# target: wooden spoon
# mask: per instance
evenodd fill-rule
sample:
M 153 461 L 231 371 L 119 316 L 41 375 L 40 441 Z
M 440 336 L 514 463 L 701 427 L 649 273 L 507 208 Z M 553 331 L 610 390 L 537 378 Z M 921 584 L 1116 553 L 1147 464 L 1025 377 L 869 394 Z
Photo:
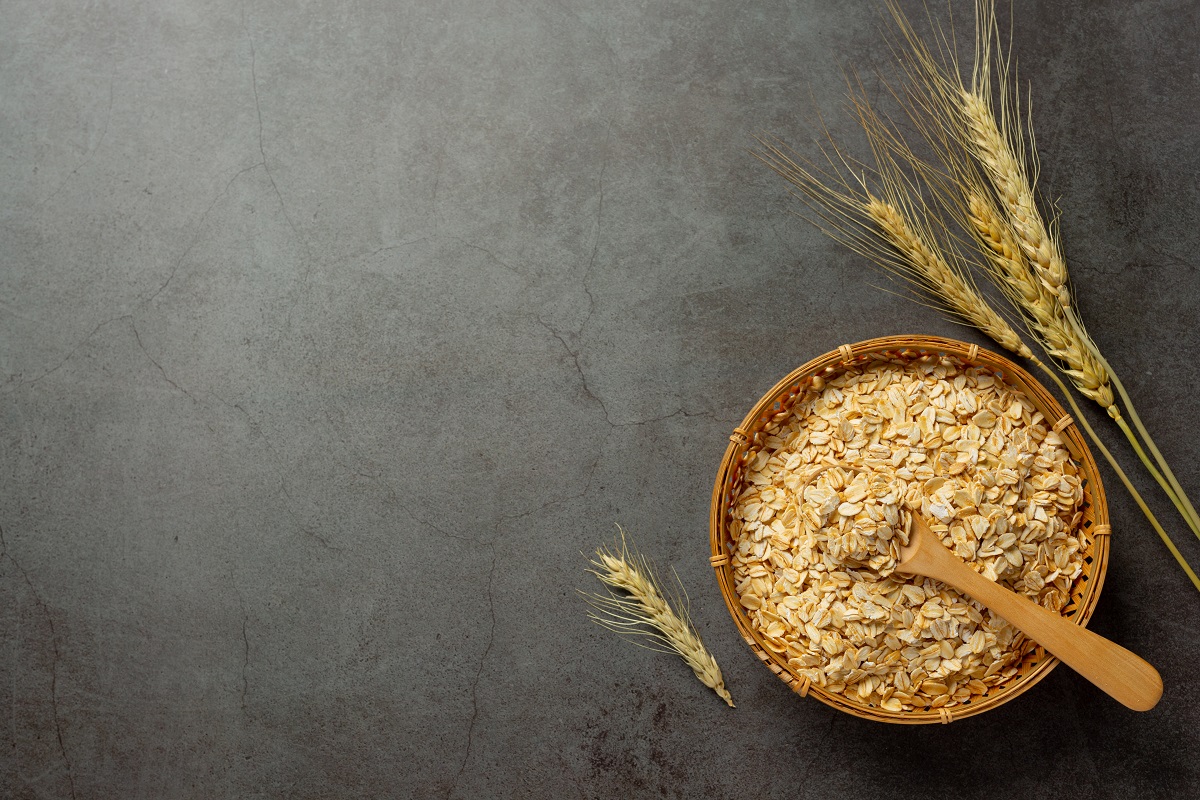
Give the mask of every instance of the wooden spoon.
M 1138 711 L 1150 710 L 1158 703 L 1163 691 L 1162 680 L 1155 668 L 1133 653 L 975 572 L 941 543 L 938 537 L 918 515 L 913 513 L 909 544 L 900 550 L 901 560 L 895 568 L 901 572 L 929 577 L 944 582 L 978 601 L 1003 618 L 1105 692 L 1129 708 Z

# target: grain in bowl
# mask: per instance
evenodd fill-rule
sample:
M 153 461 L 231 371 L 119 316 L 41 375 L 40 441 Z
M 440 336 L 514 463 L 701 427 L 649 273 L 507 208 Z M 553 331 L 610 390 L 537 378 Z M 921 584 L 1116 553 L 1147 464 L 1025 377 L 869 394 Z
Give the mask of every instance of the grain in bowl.
M 730 566 L 738 601 L 760 639 L 795 671 L 828 693 L 892 712 L 956 707 L 1013 678 L 1031 643 L 999 617 L 940 582 L 894 573 L 899 547 L 906 542 L 910 512 L 922 513 L 945 543 L 976 570 L 1056 611 L 1063 608 L 1084 565 L 1078 531 L 1084 492 L 1079 471 L 1064 443 L 1027 396 L 987 369 L 945 359 L 908 360 L 877 358 L 813 379 L 810 389 L 749 455 L 729 522 Z

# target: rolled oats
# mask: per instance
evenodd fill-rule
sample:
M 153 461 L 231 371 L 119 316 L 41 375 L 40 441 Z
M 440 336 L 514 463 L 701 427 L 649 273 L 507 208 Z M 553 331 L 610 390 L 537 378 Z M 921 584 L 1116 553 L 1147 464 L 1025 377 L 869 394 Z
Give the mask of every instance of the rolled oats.
M 1082 544 L 1077 534 L 1084 487 L 1062 440 L 1024 394 L 982 368 L 932 358 L 906 362 L 879 359 L 817 380 L 749 460 L 730 524 L 735 547 L 731 557 L 736 589 L 752 623 L 772 650 L 786 656 L 791 667 L 825 689 L 891 711 L 958 706 L 1012 676 L 1031 643 L 999 617 L 941 582 L 894 572 L 900 547 L 907 543 L 911 512 L 923 514 L 945 545 L 976 570 L 1058 612 L 1067 603 L 1072 583 L 1082 571 Z

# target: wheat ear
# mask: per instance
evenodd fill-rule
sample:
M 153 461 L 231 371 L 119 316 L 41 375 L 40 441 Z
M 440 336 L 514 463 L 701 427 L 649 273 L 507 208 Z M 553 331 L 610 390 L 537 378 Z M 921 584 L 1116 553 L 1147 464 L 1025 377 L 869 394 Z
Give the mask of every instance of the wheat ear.
M 993 56 L 998 34 L 994 6 L 991 0 L 976 0 L 977 33 L 975 66 L 971 88 L 959 85 L 957 103 L 968 148 L 987 174 L 1006 213 L 1017 243 L 1049 293 L 1066 309 L 1071 303 L 1067 269 L 1057 239 L 1046 224 L 1038 208 L 1031 171 L 1026 166 L 1023 135 L 1016 104 L 1009 95 L 1010 79 L 1009 62 L 1004 56 Z M 999 118 L 993 111 L 992 77 L 993 61 L 999 73 Z M 1032 168 L 1036 171 L 1036 148 L 1031 147 L 1035 160 Z
M 1077 335 L 1066 318 L 1064 311 L 1042 282 L 1035 278 L 1028 266 L 1024 254 L 1015 241 L 1013 234 L 990 201 L 979 191 L 968 190 L 966 212 L 970 226 L 984 246 L 985 265 L 993 280 L 1013 303 L 1026 313 L 1031 333 L 1042 343 L 1048 354 L 1064 365 L 1064 371 L 1083 395 L 1094 401 L 1111 414 L 1117 412 L 1107 372 Z
M 1008 144 L 984 98 L 974 92 L 963 89 L 960 98 L 962 113 L 967 124 L 973 154 L 977 157 L 994 184 L 998 196 L 1004 207 L 1020 248 L 1037 272 L 1039 278 L 1054 298 L 1066 308 L 1071 305 L 1065 264 L 1036 206 L 1032 185 Z
M 919 284 L 928 291 L 933 292 L 960 317 L 974 325 L 1007 350 L 1027 358 L 1032 357 L 1032 353 L 1009 323 L 1000 316 L 983 298 L 961 270 L 950 266 L 946 259 L 917 232 L 895 204 L 870 196 L 866 205 L 867 212 L 877 225 L 885 239 L 909 261 L 914 272 L 920 276 Z
M 845 157 L 834 145 L 832 154 L 825 150 L 827 170 L 797 159 L 777 143 L 760 137 L 761 150 L 752 153 L 800 190 L 796 196 L 807 204 L 815 216 L 807 219 L 831 237 L 859 253 L 891 277 L 909 285 L 915 292 L 909 297 L 941 311 L 954 321 L 981 329 L 1003 347 L 1025 358 L 1033 355 L 1010 324 L 986 302 L 971 279 L 966 264 L 952 247 L 938 246 L 935 217 L 922 205 L 912 200 L 905 188 L 908 180 L 897 163 L 883 125 L 863 98 L 851 96 L 851 100 L 867 133 L 877 166 L 873 173 L 880 187 L 878 193 L 867 189 L 866 167 Z M 853 167 L 863 171 L 850 174 Z
M 699 680 L 719 695 L 730 707 L 734 705 L 716 660 L 705 647 L 688 614 L 686 598 L 682 603 L 677 596 L 673 607 L 666 597 L 654 568 L 629 542 L 623 530 L 618 527 L 620 535 L 614 546 L 598 548 L 589 570 L 610 590 L 607 595 L 581 593 L 592 608 L 588 616 L 598 624 L 621 635 L 642 638 L 637 643 L 656 651 L 675 654 L 683 658 Z M 683 589 L 676 575 L 676 583 Z

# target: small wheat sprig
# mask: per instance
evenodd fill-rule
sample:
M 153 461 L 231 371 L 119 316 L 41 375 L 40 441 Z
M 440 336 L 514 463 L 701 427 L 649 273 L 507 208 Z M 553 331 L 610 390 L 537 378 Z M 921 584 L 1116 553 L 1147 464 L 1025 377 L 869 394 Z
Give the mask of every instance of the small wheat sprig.
M 704 645 L 689 617 L 685 593 L 683 602 L 676 595 L 674 606 L 667 598 L 655 570 L 646 557 L 638 553 L 621 529 L 616 545 L 598 548 L 589 570 L 610 590 L 607 595 L 580 592 L 590 606 L 589 617 L 604 628 L 625 636 L 640 638 L 637 644 L 653 650 L 678 655 L 685 661 L 702 683 L 710 688 L 730 706 L 734 705 L 716 660 Z M 676 581 L 682 591 L 682 586 L 676 575 Z

